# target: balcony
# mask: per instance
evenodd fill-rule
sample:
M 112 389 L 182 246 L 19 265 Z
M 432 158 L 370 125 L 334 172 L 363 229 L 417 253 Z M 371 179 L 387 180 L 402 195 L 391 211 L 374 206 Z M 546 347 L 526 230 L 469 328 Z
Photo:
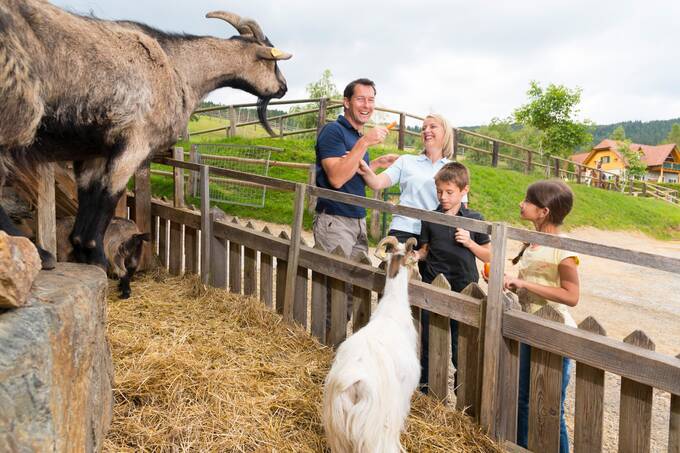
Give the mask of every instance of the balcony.
M 672 163 L 668 162 L 664 162 L 663 167 L 664 169 L 668 169 L 676 171 L 680 171 L 680 164 Z

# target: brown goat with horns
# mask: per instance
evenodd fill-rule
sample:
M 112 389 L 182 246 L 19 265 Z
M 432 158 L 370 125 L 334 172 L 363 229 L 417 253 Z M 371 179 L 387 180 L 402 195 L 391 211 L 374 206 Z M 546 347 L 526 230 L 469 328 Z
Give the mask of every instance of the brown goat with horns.
M 123 21 L 107 21 L 68 13 L 42 0 L 1 0 L 0 5 L 0 174 L 0 188 L 8 174 L 30 189 L 34 163 L 42 161 L 73 160 L 77 180 L 79 208 L 71 237 L 76 261 L 107 266 L 102 241 L 118 200 L 130 177 L 154 152 L 168 149 L 185 128 L 191 113 L 210 91 L 223 87 L 242 89 L 258 97 L 258 115 L 264 127 L 272 133 L 265 116 L 269 99 L 282 97 L 288 89 L 276 62 L 292 56 L 273 47 L 256 22 L 225 12 L 211 12 L 205 17 L 222 19 L 234 26 L 241 34 L 228 39 L 164 33 L 142 24 Z M 0 229 L 17 236 L 18 232 L 0 206 Z M 54 257 L 39 247 L 44 269 L 53 267 Z

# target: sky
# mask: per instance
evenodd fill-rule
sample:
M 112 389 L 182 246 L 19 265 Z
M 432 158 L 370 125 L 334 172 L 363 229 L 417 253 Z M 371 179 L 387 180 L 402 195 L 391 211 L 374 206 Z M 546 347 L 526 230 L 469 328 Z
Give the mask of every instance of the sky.
M 647 121 L 680 117 L 680 62 L 677 43 L 680 1 L 637 0 L 599 1 L 571 0 L 458 1 L 346 0 L 339 2 L 288 0 L 49 0 L 53 4 L 74 12 L 90 14 L 106 19 L 125 19 L 143 22 L 161 30 L 227 38 L 237 33 L 227 22 L 203 17 L 208 11 L 224 10 L 255 19 L 275 46 L 293 54 L 293 59 L 279 63 L 290 89 L 283 100 L 308 98 L 305 88 L 329 69 L 340 92 L 349 81 L 364 76 L 376 81 L 378 105 L 422 116 L 429 113 L 442 113 L 456 126 L 486 125 L 493 117 L 505 118 L 527 100 L 526 92 L 532 79 L 544 86 L 553 83 L 583 90 L 578 118 L 602 124 L 633 120 Z M 228 88 L 212 92 L 207 99 L 222 103 L 253 102 L 252 95 Z

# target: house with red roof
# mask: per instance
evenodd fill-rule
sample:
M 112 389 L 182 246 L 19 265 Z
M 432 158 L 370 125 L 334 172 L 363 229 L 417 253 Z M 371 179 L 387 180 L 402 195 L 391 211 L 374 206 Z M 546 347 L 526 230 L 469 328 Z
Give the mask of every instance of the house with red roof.
M 680 150 L 676 144 L 668 144 L 652 146 L 632 143 L 629 149 L 640 154 L 642 162 L 647 165 L 646 180 L 660 182 L 678 183 L 680 179 Z M 610 139 L 604 139 L 589 152 L 574 154 L 570 158 L 573 162 L 594 168 L 601 161 L 603 170 L 616 174 L 622 174 L 627 166 L 626 160 L 619 150 L 618 142 Z

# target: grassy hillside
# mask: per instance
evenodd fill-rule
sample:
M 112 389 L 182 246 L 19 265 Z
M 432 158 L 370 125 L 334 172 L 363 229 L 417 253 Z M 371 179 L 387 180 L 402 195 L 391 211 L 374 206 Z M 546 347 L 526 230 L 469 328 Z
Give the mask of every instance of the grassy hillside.
M 568 216 L 565 230 L 581 226 L 590 226 L 610 230 L 638 230 L 658 239 L 680 239 L 680 208 L 658 200 L 637 198 L 580 185 L 572 185 L 576 198 L 573 212 Z M 518 172 L 469 164 L 472 177 L 470 199 L 470 207 L 481 212 L 490 221 L 504 221 L 514 225 L 521 225 L 518 204 L 523 199 L 527 185 L 538 179 Z M 229 205 L 220 205 L 227 213 L 245 218 L 253 218 L 280 223 L 292 223 L 292 194 L 268 190 L 264 208 L 258 208 Z M 256 139 L 222 137 L 219 141 L 227 143 L 256 144 L 284 148 L 271 159 L 275 160 L 310 163 L 314 161 L 314 140 L 284 140 L 268 138 Z M 294 181 L 307 182 L 307 171 L 275 167 L 270 169 L 270 176 Z M 154 193 L 171 197 L 172 189 L 171 179 L 154 176 L 152 180 Z M 389 147 L 371 149 L 372 158 L 387 153 L 400 151 Z M 310 229 L 312 216 L 309 212 L 305 218 L 305 227 Z M 217 136 L 209 141 L 217 142 Z M 181 143 L 188 149 L 189 143 Z M 198 206 L 198 200 L 192 201 Z M 197 142 L 206 140 L 201 138 Z

